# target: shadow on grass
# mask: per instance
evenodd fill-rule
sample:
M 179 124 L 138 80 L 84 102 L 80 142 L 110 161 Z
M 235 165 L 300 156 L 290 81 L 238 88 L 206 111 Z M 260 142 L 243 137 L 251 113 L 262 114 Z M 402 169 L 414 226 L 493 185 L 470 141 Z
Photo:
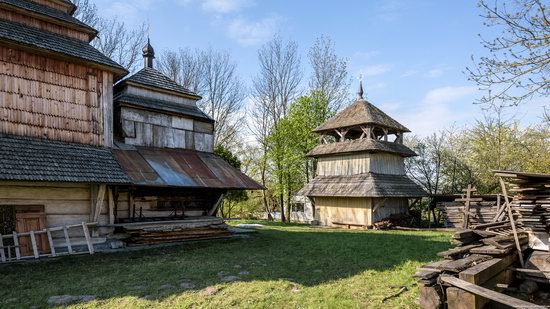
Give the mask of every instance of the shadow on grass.
M 116 297 L 133 296 L 151 299 L 163 299 L 187 289 L 198 290 L 221 283 L 235 275 L 239 281 L 270 281 L 285 280 L 306 286 L 312 286 L 352 276 L 369 270 L 376 271 L 390 270 L 409 261 L 426 262 L 436 259 L 435 253 L 449 248 L 449 234 L 429 232 L 390 232 L 327 230 L 298 226 L 283 227 L 270 225 L 256 233 L 253 238 L 198 242 L 130 252 L 96 254 L 92 256 L 67 257 L 48 261 L 0 267 L 0 304 L 4 301 L 3 307 L 21 305 L 23 301 L 25 306 L 45 306 L 49 297 L 55 295 L 95 295 L 98 300 Z M 5 303 L 8 299 L 14 303 Z

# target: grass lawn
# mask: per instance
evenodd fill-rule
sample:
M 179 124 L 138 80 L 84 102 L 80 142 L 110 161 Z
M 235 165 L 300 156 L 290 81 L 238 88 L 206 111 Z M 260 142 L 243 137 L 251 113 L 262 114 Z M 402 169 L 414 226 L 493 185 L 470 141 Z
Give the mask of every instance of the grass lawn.
M 94 295 L 95 300 L 72 305 L 81 308 L 105 307 L 114 308 L 142 307 L 215 308 L 235 307 L 268 308 L 415 308 L 416 287 L 411 276 L 419 265 L 437 259 L 436 253 L 449 247 L 450 234 L 443 232 L 421 231 L 359 231 L 319 229 L 301 225 L 288 225 L 260 222 L 266 224 L 253 238 L 196 242 L 146 250 L 67 257 L 33 263 L 7 265 L 0 267 L 0 308 L 23 307 L 48 307 L 48 297 L 58 295 Z M 383 298 L 397 291 L 401 285 L 407 285 L 409 290 L 394 298 L 382 303 Z M 230 276 L 240 277 L 236 282 L 226 282 L 222 280 L 237 279 Z

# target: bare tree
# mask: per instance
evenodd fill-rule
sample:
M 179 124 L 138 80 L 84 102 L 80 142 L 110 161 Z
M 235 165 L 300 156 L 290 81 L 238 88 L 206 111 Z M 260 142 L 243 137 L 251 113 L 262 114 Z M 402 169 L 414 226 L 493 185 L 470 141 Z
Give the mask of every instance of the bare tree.
M 253 125 L 253 132 L 262 148 L 263 153 L 262 172 L 262 182 L 265 187 L 269 163 L 267 157 L 268 147 L 277 148 L 283 145 L 272 145 L 267 140 L 272 131 L 277 125 L 282 117 L 286 116 L 289 104 L 298 96 L 300 83 L 302 79 L 301 62 L 296 42 L 290 40 L 285 43 L 280 36 L 276 35 L 273 39 L 262 46 L 258 51 L 260 70 L 253 82 L 252 95 L 254 102 L 254 112 L 251 117 L 257 122 Z M 281 189 L 278 195 L 282 221 L 285 221 L 284 193 Z M 275 157 L 272 162 L 275 170 L 281 172 L 284 168 L 283 158 Z M 275 175 L 280 188 L 284 187 L 283 173 L 277 172 Z M 264 207 L 268 208 L 265 194 L 264 196 Z
M 192 50 L 187 48 L 185 49 L 180 49 L 177 51 L 164 51 L 157 61 L 159 70 L 187 89 L 196 93 L 201 94 L 205 91 L 203 73 L 204 71 L 202 58 L 203 54 L 200 50 Z
M 318 91 L 326 98 L 332 110 L 337 111 L 349 98 L 349 89 L 351 81 L 348 75 L 348 59 L 337 57 L 333 41 L 329 37 L 323 36 L 319 36 L 315 41 L 308 54 L 310 64 L 312 68 L 312 74 L 310 78 L 309 85 L 310 89 Z
M 159 69 L 179 84 L 203 97 L 198 103 L 199 107 L 216 121 L 215 128 L 215 144 L 231 148 L 238 134 L 240 128 L 237 124 L 238 118 L 245 96 L 245 88 L 237 72 L 237 65 L 228 52 L 219 52 L 210 48 L 204 51 L 185 49 L 181 49 L 177 52 L 168 51 L 163 52 L 159 58 Z
M 88 0 L 75 0 L 74 3 L 77 7 L 74 16 L 83 22 L 98 30 L 98 36 L 90 43 L 104 54 L 117 62 L 131 72 L 135 70 L 138 66 L 142 48 L 145 43 L 145 25 L 143 24 L 135 29 L 128 29 L 124 23 L 114 19 L 108 19 L 100 17 L 96 5 Z
M 490 52 L 489 56 L 479 58 L 474 68 L 467 68 L 469 78 L 477 83 L 487 93 L 480 99 L 480 103 L 510 105 L 516 105 L 531 98 L 536 94 L 546 96 L 550 94 L 548 83 L 550 76 L 550 46 L 547 41 L 550 36 L 550 22 L 546 13 L 547 5 L 541 0 L 495 1 L 491 4 L 484 0 L 480 0 L 479 5 L 483 11 L 482 17 L 486 20 L 485 25 L 502 29 L 500 35 L 494 39 L 482 40 L 483 45 Z
M 229 52 L 216 52 L 210 48 L 202 53 L 201 60 L 203 72 L 203 78 L 205 90 L 203 98 L 199 103 L 203 110 L 216 121 L 215 128 L 215 144 L 219 144 L 228 147 L 234 142 L 240 127 L 237 123 L 238 119 L 238 114 L 242 107 L 242 103 L 245 97 L 244 87 L 236 71 L 237 67 L 235 62 L 231 58 Z

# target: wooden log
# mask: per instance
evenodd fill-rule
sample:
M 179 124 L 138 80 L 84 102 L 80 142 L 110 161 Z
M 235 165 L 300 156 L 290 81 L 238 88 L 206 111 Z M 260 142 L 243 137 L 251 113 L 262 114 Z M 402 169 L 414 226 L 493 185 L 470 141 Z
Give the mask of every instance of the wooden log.
M 51 233 L 51 232 L 48 228 L 46 232 L 50 249 L 51 256 L 54 257 L 56 256 L 56 253 L 53 240 Z
M 513 308 L 528 308 L 543 309 L 546 307 L 541 306 L 531 303 L 494 291 L 465 281 L 455 277 L 449 276 L 441 276 L 441 281 L 463 290 L 480 296 L 496 302 L 502 304 L 509 306 Z M 469 308 L 475 308 L 474 306 Z
M 443 294 L 440 287 L 436 285 L 437 286 L 419 286 L 419 296 L 416 302 L 419 306 L 425 309 L 435 309 L 439 308 L 442 304 Z
M 513 264 L 516 260 L 516 255 L 510 255 L 503 258 L 489 260 L 484 262 L 482 262 L 459 273 L 459 278 L 467 282 L 478 285 L 481 285 L 487 282 L 492 278 L 496 276 L 500 273 L 507 270 L 508 267 Z

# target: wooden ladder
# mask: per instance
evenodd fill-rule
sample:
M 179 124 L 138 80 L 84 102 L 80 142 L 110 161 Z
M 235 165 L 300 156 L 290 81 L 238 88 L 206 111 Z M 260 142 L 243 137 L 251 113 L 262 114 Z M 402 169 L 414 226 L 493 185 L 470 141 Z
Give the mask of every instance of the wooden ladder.
M 4 235 L 0 234 L 0 263 L 6 263 L 19 261 L 32 258 L 37 259 L 41 257 L 53 257 L 63 255 L 71 255 L 81 253 L 73 251 L 70 238 L 69 229 L 82 228 L 86 242 L 89 254 L 94 254 L 94 249 L 90 235 L 89 227 L 97 225 L 99 223 L 95 222 L 88 223 L 83 221 L 81 224 L 77 224 L 57 227 L 53 227 L 35 231 L 30 231 L 22 233 L 12 232 L 12 234 Z M 57 231 L 63 231 L 66 243 L 67 253 L 57 253 L 53 241 L 52 233 Z M 21 252 L 18 238 L 23 236 L 29 236 L 31 241 L 33 256 L 21 256 Z M 36 236 L 46 234 L 48 239 L 50 250 L 50 254 L 40 254 L 38 248 Z M 4 239 L 13 239 L 13 245 L 4 246 Z M 15 254 L 15 258 L 12 258 L 12 248 L 14 248 Z

